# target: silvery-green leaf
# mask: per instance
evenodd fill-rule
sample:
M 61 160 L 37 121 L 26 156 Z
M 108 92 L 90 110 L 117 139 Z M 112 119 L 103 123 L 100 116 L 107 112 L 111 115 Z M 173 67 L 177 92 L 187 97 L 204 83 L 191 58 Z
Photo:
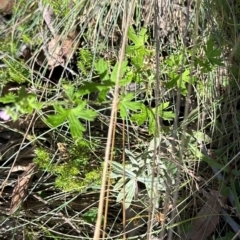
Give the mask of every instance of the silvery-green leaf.
M 138 170 L 143 167 L 146 163 L 146 160 L 145 161 L 144 158 L 146 159 L 146 158 L 145 155 L 147 154 L 139 154 L 141 155 L 136 156 L 130 151 L 127 149 L 126 148 L 126 153 L 130 160 L 132 164 L 133 165 L 137 167 L 138 169 Z M 150 163 L 150 160 L 149 161 Z
M 117 191 L 123 186 L 124 182 L 123 183 L 123 178 L 119 179 L 121 180 L 117 180 L 119 181 L 115 184 L 113 189 Z
M 116 173 L 112 171 L 110 177 L 110 178 L 115 179 L 113 178 L 118 178 L 122 176 L 122 172 L 121 174 L 117 173 Z
M 112 163 L 112 167 L 113 169 L 111 170 L 117 174 L 122 174 L 123 176 L 124 170 L 124 169 L 122 165 L 121 164 L 114 161 Z M 128 169 L 125 166 L 125 176 L 131 179 L 132 178 L 136 178 L 136 174 L 132 171 Z
M 130 159 L 131 163 L 137 165 L 138 163 L 135 159 L 134 157 L 130 156 L 127 157 Z
M 127 177 L 131 179 L 135 179 L 136 178 L 136 174 L 132 171 L 128 169 L 125 169 L 125 177 Z
M 127 149 L 125 149 L 125 151 L 128 157 L 132 163 L 137 165 L 138 163 L 136 160 L 136 158 L 132 152 Z
M 200 131 L 193 131 L 193 135 L 197 140 L 197 141 L 201 143 L 201 142 L 205 142 L 203 143 L 208 144 L 212 142 L 212 139 L 206 134 Z
M 153 188 L 151 184 L 147 184 L 146 187 L 148 194 L 149 199 L 152 199 L 152 202 L 155 208 L 156 208 L 160 207 L 158 206 L 159 204 L 160 193 L 158 187 L 159 186 L 153 185 Z
M 125 186 L 125 197 L 123 194 L 123 189 L 120 191 L 117 197 L 117 202 L 121 202 L 123 199 L 124 196 L 125 198 L 125 208 L 127 209 L 130 205 L 133 199 L 135 192 L 136 185 L 136 181 L 134 179 L 130 179 L 132 180 L 129 180 Z
M 150 164 L 146 164 L 147 176 L 151 176 L 152 174 L 152 170 L 153 172 L 152 166 Z
M 123 167 L 120 163 L 113 161 L 112 162 L 112 168 L 114 169 L 112 169 L 115 174 L 119 174 L 121 177 L 123 172 Z
M 145 164 L 144 160 L 140 159 L 139 164 L 139 169 L 143 168 L 145 165 Z
M 136 188 L 137 187 L 137 183 L 135 179 L 132 179 L 126 184 L 125 189 L 126 194 L 125 205 L 126 210 L 130 205 L 134 197 Z
M 160 137 L 156 137 L 151 140 L 149 144 L 148 150 L 149 152 L 154 151 L 155 143 L 156 140 L 156 147 L 157 149 L 160 145 L 162 138 L 160 133 Z
M 126 170 L 126 169 L 133 172 L 136 171 L 140 170 L 138 169 L 140 168 L 136 166 L 138 165 L 126 164 L 125 165 L 125 172 Z
M 165 185 L 164 180 L 163 178 L 159 178 L 155 177 L 153 180 L 154 181 L 153 185 L 157 187 L 158 190 L 160 190 L 164 191 L 166 189 Z M 146 187 L 148 186 L 152 186 L 152 179 L 151 177 L 137 177 L 137 181 L 144 183 Z

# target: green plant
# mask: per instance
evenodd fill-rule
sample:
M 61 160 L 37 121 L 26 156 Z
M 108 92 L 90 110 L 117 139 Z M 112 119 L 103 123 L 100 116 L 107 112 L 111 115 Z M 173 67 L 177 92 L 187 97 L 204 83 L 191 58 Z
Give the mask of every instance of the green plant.
M 149 134 L 154 134 L 155 130 L 155 114 L 156 108 L 151 108 L 146 106 L 140 101 L 135 101 L 135 93 L 127 93 L 129 94 L 121 93 L 119 101 L 119 106 L 120 116 L 124 119 L 130 118 L 129 117 L 130 112 L 136 112 L 132 114 L 131 120 L 141 126 L 144 122 L 148 122 L 149 130 Z M 100 77 L 102 81 L 101 83 L 85 83 L 78 92 L 78 94 L 82 95 L 98 91 L 99 93 L 98 98 L 100 102 L 106 101 L 106 94 L 110 89 L 113 85 L 116 78 L 117 71 L 118 67 L 118 63 L 115 64 L 112 71 L 109 72 L 110 67 L 108 63 L 101 58 L 95 65 L 96 70 Z M 129 83 L 133 81 L 132 76 L 133 78 L 132 69 L 127 66 L 127 62 L 124 62 L 122 66 L 121 73 L 120 86 L 124 86 Z M 176 115 L 171 111 L 167 110 L 169 106 L 169 102 L 165 102 L 158 106 L 158 110 L 159 116 L 165 120 L 172 120 Z
M 41 168 L 47 171 L 52 171 L 51 156 L 51 155 L 46 149 L 42 148 L 38 147 L 40 148 L 36 148 L 35 151 L 36 157 L 34 158 L 34 162 L 40 166 L 40 168 Z
M 18 44 L 14 42 L 7 38 L 6 41 L 1 41 L 0 48 L 0 53 L 1 51 L 5 53 L 6 53 L 1 59 L 1 60 L 5 66 L 0 68 L 0 73 L 1 83 L 0 83 L 2 86 L 10 82 L 14 82 L 20 84 L 24 83 L 28 83 L 30 78 L 30 70 L 25 65 L 23 61 L 24 60 L 16 59 L 16 58 L 18 50 Z
M 158 203 L 160 195 L 160 192 L 166 191 L 166 185 L 165 178 L 170 179 L 172 185 L 174 183 L 175 175 L 177 171 L 177 166 L 173 163 L 169 162 L 166 156 L 166 159 L 162 158 L 158 160 L 158 164 L 160 171 L 162 177 L 156 176 L 152 177 L 152 164 L 154 145 L 154 138 L 150 143 L 148 148 L 146 152 L 141 154 L 142 155 L 137 156 L 128 150 L 126 150 L 126 154 L 130 161 L 124 166 L 118 162 L 112 161 L 113 167 L 111 178 L 116 179 L 116 182 L 113 189 L 118 192 L 117 197 L 117 202 L 122 202 L 123 198 L 125 199 L 125 207 L 127 208 L 130 206 L 138 188 L 137 182 L 140 182 L 144 184 L 146 188 L 148 193 L 148 197 L 152 200 L 155 207 L 158 207 Z M 169 141 L 168 141 L 160 136 L 157 140 L 157 147 L 161 142 L 165 142 L 166 145 L 170 145 Z M 125 183 L 123 180 L 123 174 L 125 174 Z M 125 196 L 123 193 L 123 186 L 125 189 Z
M 11 104 L 5 108 L 6 113 L 11 117 L 14 121 L 17 120 L 20 114 L 24 114 L 29 113 L 27 114 L 32 114 L 34 110 L 42 109 L 43 103 L 38 102 L 36 95 L 27 92 L 25 87 L 21 87 L 18 91 L 18 94 L 10 93 L 6 94 L 4 97 L 0 97 L 0 102 L 4 103 L 5 104 Z
M 187 83 L 192 85 L 197 84 L 202 87 L 202 82 L 197 78 L 195 74 L 193 74 L 193 67 L 191 63 L 192 51 L 180 49 L 175 53 L 170 54 L 166 59 L 160 66 L 161 70 L 161 74 L 165 74 L 168 77 L 164 85 L 168 90 L 179 89 L 182 95 L 186 97 L 188 92 Z M 196 68 L 200 67 L 201 73 L 206 74 L 214 73 L 213 72 L 216 68 L 223 65 L 221 54 L 221 50 L 215 47 L 214 43 L 212 39 L 208 39 L 207 43 L 203 46 L 197 46 L 197 53 L 194 57 L 194 63 Z M 198 89 L 200 95 L 202 90 L 203 92 L 203 87 L 199 88 Z
M 151 72 L 146 75 L 145 59 L 150 57 L 154 51 L 148 49 L 146 46 L 145 47 L 148 37 L 146 28 L 142 28 L 138 35 L 134 30 L 132 26 L 127 34 L 130 41 L 130 45 L 126 49 L 128 60 L 122 63 L 121 72 L 120 86 L 125 86 L 132 82 L 144 83 L 146 78 L 151 78 Z M 136 97 L 134 93 L 121 93 L 119 101 L 119 110 L 121 118 L 125 119 L 129 118 L 138 125 L 142 125 L 144 123 L 148 123 L 150 135 L 155 133 L 155 114 L 156 108 L 151 108 L 146 106 L 140 101 L 136 101 Z M 110 63 L 101 58 L 94 65 L 96 73 L 100 78 L 101 82 L 97 83 L 85 82 L 78 92 L 81 96 L 93 92 L 98 92 L 98 101 L 102 102 L 106 101 L 106 93 L 114 86 L 117 75 L 117 70 L 119 65 L 118 61 L 112 68 Z M 172 111 L 168 110 L 170 103 L 166 102 L 158 105 L 158 110 L 159 116 L 165 120 L 171 120 L 176 116 Z M 86 61 L 92 59 L 87 51 L 86 57 Z M 133 66 L 129 67 L 129 62 Z
M 216 47 L 213 40 L 210 37 L 207 42 L 202 48 L 203 48 L 203 53 L 205 54 L 200 54 L 202 55 L 196 57 L 195 60 L 196 64 L 200 66 L 202 74 L 203 73 L 208 73 L 212 71 L 217 67 L 219 66 L 223 66 L 223 60 L 221 56 L 222 54 L 221 50 Z
M 73 85 L 64 85 L 63 88 L 65 91 L 65 98 L 63 102 L 58 101 L 50 103 L 56 112 L 57 113 L 53 115 L 49 114 L 45 120 L 49 125 L 53 127 L 57 127 L 62 124 L 66 122 L 69 124 L 71 134 L 73 138 L 81 138 L 85 128 L 78 118 L 85 120 L 92 121 L 97 116 L 97 112 L 91 109 L 87 109 L 87 105 L 86 101 L 81 100 L 81 95 L 80 91 L 75 93 Z M 2 97 L 0 97 L 0 102 L 7 104 L 12 104 L 5 107 L 6 113 L 11 116 L 14 121 L 18 119 L 21 114 L 32 114 L 34 110 L 42 109 L 50 104 L 39 102 L 36 95 L 31 93 L 27 92 L 25 87 L 21 87 L 17 94 L 9 93 Z
M 82 132 L 86 131 L 83 125 L 79 120 L 79 118 L 84 120 L 93 121 L 96 116 L 97 116 L 97 112 L 93 110 L 89 109 L 87 109 L 87 105 L 86 101 L 81 100 L 80 98 L 82 95 L 79 91 L 77 92 L 74 91 L 74 87 L 71 85 L 64 85 L 63 88 L 65 91 L 65 95 L 66 99 L 65 102 L 61 103 L 57 102 L 53 104 L 53 106 L 56 112 L 56 114 L 52 115 L 48 115 L 46 122 L 52 126 L 52 127 L 56 127 L 64 123 L 67 121 L 69 125 L 71 134 L 73 138 L 81 138 L 82 136 Z M 65 107 L 66 105 L 67 103 L 67 108 Z
M 59 1 L 49 0 L 44 0 L 43 3 L 45 4 L 49 4 L 53 10 L 55 15 L 56 14 L 59 17 L 63 17 L 67 16 L 70 12 L 70 7 L 72 3 L 70 0 L 63 0 Z
M 93 56 L 91 52 L 87 49 L 80 49 L 79 52 L 79 58 L 77 64 L 78 68 L 81 72 L 83 76 L 83 77 L 87 77 L 88 76 L 93 64 Z
M 155 134 L 156 123 L 156 119 L 155 115 L 156 111 L 156 108 L 152 108 L 142 105 L 141 104 L 140 113 L 136 113 L 132 115 L 131 120 L 135 122 L 140 126 L 141 125 L 145 122 L 147 121 L 148 125 L 148 129 L 150 134 Z M 158 116 L 165 120 L 170 120 L 174 119 L 175 115 L 176 114 L 171 111 L 167 110 L 169 106 L 169 102 L 165 102 L 165 103 L 160 104 L 157 109 L 158 109 Z
M 136 68 L 136 71 L 134 71 L 138 73 L 142 72 L 142 69 L 146 70 L 144 67 L 144 60 L 149 57 L 150 57 L 153 52 L 153 50 L 147 49 L 146 44 L 148 39 L 147 30 L 146 28 L 142 28 L 138 34 L 137 35 L 135 31 L 132 26 L 131 28 L 130 26 L 128 33 L 128 38 L 130 41 L 130 45 L 126 47 L 126 53 L 128 58 L 129 56 L 131 64 Z
M 222 0 L 218 1 L 193 1 L 188 7 L 181 3 L 177 7 L 169 5 L 163 13 L 166 21 L 172 20 L 170 25 L 160 21 L 159 44 L 160 66 L 156 66 L 155 40 L 152 32 L 156 36 L 152 17 L 159 14 L 148 11 L 148 1 L 135 1 L 133 27 L 128 28 L 128 39 L 126 45 L 126 58 L 122 65 L 118 101 L 118 120 L 115 138 L 116 149 L 121 142 L 126 150 L 126 167 L 121 163 L 122 147 L 114 151 L 111 194 L 115 191 L 119 203 L 126 197 L 126 207 L 129 207 L 140 186 L 145 185 L 148 194 L 141 192 L 162 212 L 168 212 L 167 217 L 171 219 L 156 227 L 156 234 L 164 235 L 164 227 L 168 230 L 168 237 L 175 233 L 180 235 L 171 238 L 184 238 L 181 234 L 191 230 L 191 221 L 200 208 L 199 202 L 204 202 L 205 198 L 196 201 L 195 197 L 206 191 L 219 190 L 226 196 L 233 195 L 234 202 L 230 208 L 235 221 L 240 212 L 239 193 L 239 165 L 237 160 L 239 149 L 239 123 L 238 119 L 239 97 L 238 77 L 239 73 L 239 14 L 238 5 Z M 25 188 L 31 188 L 31 192 L 40 190 L 42 198 L 48 203 L 42 208 L 36 208 L 36 216 L 25 216 L 25 211 L 18 212 L 16 228 L 25 227 L 25 233 L 32 230 L 32 238 L 43 237 L 56 239 L 80 237 L 92 239 L 91 225 L 96 221 L 97 209 L 86 206 L 82 216 L 75 213 L 75 199 L 79 202 L 78 194 L 89 188 L 89 192 L 101 183 L 101 164 L 102 152 L 91 148 L 84 139 L 99 139 L 101 150 L 105 148 L 105 128 L 99 130 L 99 122 L 104 119 L 108 120 L 109 114 L 96 120 L 102 109 L 111 108 L 112 101 L 109 97 L 115 86 L 119 63 L 117 57 L 120 47 L 118 32 L 124 24 L 121 20 L 127 20 L 129 1 L 119 5 L 114 1 L 98 1 L 42 0 L 43 5 L 51 8 L 48 14 L 53 18 L 50 25 L 37 1 L 16 0 L 11 20 L 4 23 L 8 26 L 0 33 L 1 67 L 0 72 L 1 86 L 11 86 L 11 81 L 27 87 L 1 97 L 1 102 L 7 105 L 0 112 L 10 114 L 15 121 L 20 117 L 21 122 L 26 121 L 27 114 L 34 114 L 36 118 L 40 117 L 48 124 L 51 140 L 50 147 L 37 148 L 35 161 L 41 169 L 55 176 L 55 184 L 49 191 L 48 182 L 37 181 L 37 187 L 34 180 Z M 61 36 L 58 45 L 71 35 L 74 28 L 77 36 L 74 40 L 79 41 L 77 66 L 79 71 L 75 71 L 76 58 L 67 57 L 64 72 L 65 79 L 59 78 L 45 85 L 43 99 L 39 100 L 39 84 L 45 81 L 42 70 L 36 72 L 17 56 L 20 43 L 27 44 L 31 49 L 32 57 L 29 64 L 37 61 L 43 69 L 46 64 L 37 57 L 41 51 L 47 56 L 51 52 L 49 46 L 56 34 Z M 155 133 L 157 116 L 165 120 L 171 120 L 178 117 L 172 110 L 177 108 L 181 96 L 181 111 L 183 100 L 186 100 L 184 121 L 174 121 L 174 126 L 166 127 L 161 125 L 159 133 Z M 235 236 L 231 231 L 230 224 L 223 224 L 226 228 L 221 232 L 217 230 L 207 239 L 229 239 Z M 218 149 L 217 158 L 205 157 L 198 146 L 206 144 L 206 148 Z M 46 129 L 39 128 L 37 123 L 31 126 L 35 131 L 31 143 L 41 138 Z M 225 179 L 209 181 L 217 175 L 211 171 L 210 167 L 217 167 Z M 60 138 L 66 145 L 66 152 L 53 151 Z M 114 225 L 106 227 L 106 237 L 110 239 L 115 232 Z M 161 86 L 160 97 L 156 92 L 156 72 L 158 72 Z M 1 122 L 1 128 L 12 126 L 12 122 Z M 70 79 L 68 74 L 72 69 L 76 74 Z M 149 238 L 151 234 L 151 221 L 147 221 L 149 225 Z M 223 88 L 220 95 L 216 84 Z M 3 175 L 6 172 L 4 166 L 9 163 L 3 162 Z M 139 207 L 132 209 L 139 215 Z M 141 126 L 147 126 L 149 135 Z M 149 141 L 150 134 L 154 135 L 154 140 Z M 163 204 L 157 207 L 159 197 Z M 58 71 L 50 65 L 48 70 Z M 82 200 L 88 202 L 87 193 Z M 123 119 L 124 124 L 119 123 L 119 117 Z M 221 216 L 221 222 L 229 212 Z M 222 202 L 228 206 L 230 201 Z M 157 101 L 159 106 L 152 107 Z M 11 224 L 15 219 L 10 216 Z M 24 153 L 19 148 L 20 156 Z M 236 159 L 230 160 L 236 154 Z M 183 231 L 178 231 L 182 225 Z M 218 11 L 214 11 L 214 4 Z M 187 109 L 191 111 L 188 116 Z M 161 98 L 155 101 L 155 97 Z
M 161 65 L 162 73 L 167 75 L 168 79 L 165 83 L 165 87 L 170 90 L 175 89 L 179 89 L 182 95 L 185 96 L 187 95 L 187 83 L 192 84 L 193 84 L 198 80 L 191 73 L 191 66 L 188 62 L 186 55 L 180 51 L 177 53 L 171 54 L 164 62 L 162 67 Z M 190 55 L 188 52 L 189 56 L 187 57 L 190 57 Z
M 83 214 L 83 218 L 86 222 L 91 223 L 95 223 L 96 219 L 97 219 L 98 209 L 99 208 L 93 207 L 88 210 L 88 211 Z
M 57 163 L 53 162 L 53 157 L 51 153 L 47 152 L 47 150 L 42 148 L 38 148 L 35 150 L 36 156 L 33 161 L 42 169 L 55 175 L 56 177 L 55 182 L 55 186 L 60 189 L 67 192 L 78 191 L 83 191 L 88 188 L 96 186 L 100 184 L 101 178 L 101 168 L 98 163 L 92 163 L 94 167 L 90 167 L 91 157 L 91 150 L 89 145 L 86 141 L 82 140 L 78 140 L 67 150 L 64 156 L 62 156 L 63 159 L 61 163 Z

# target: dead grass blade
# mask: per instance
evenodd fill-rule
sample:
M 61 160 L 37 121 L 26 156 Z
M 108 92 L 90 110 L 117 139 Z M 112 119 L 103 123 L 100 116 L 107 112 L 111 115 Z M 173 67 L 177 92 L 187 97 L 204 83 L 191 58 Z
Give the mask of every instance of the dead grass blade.
M 107 141 L 105 152 L 104 162 L 104 166 L 102 174 L 102 182 L 100 196 L 98 210 L 98 214 L 96 223 L 95 228 L 94 236 L 93 240 L 98 240 L 100 236 L 101 225 L 102 221 L 102 215 L 104 206 L 105 198 L 104 200 L 105 194 L 105 192 L 107 176 L 109 164 L 109 159 L 111 149 L 112 139 L 114 127 L 116 125 L 115 121 L 116 119 L 115 115 L 117 111 L 118 107 L 119 97 L 118 98 L 119 85 L 121 70 L 122 63 L 124 59 L 125 53 L 125 48 L 127 41 L 127 35 L 130 23 L 130 20 L 132 16 L 134 8 L 134 5 L 135 1 L 131 1 L 129 4 L 128 14 L 127 17 L 126 26 L 123 33 L 121 49 L 119 53 L 119 64 L 117 72 L 115 87 L 114 92 L 114 99 L 113 97 L 111 116 L 109 125 Z
M 192 223 L 192 228 L 191 232 L 189 232 L 186 238 L 186 240 L 202 240 L 207 238 L 215 229 L 215 228 L 219 221 L 219 215 L 222 208 L 222 204 L 226 199 L 221 195 L 219 191 L 212 191 L 208 197 L 208 198 L 206 202 L 196 216 Z
M 12 197 L 9 214 L 13 214 L 18 208 L 23 201 L 27 193 L 28 188 L 32 177 L 36 167 L 36 164 L 32 163 L 30 163 L 26 169 L 24 173 L 19 176 L 18 181 L 13 191 Z

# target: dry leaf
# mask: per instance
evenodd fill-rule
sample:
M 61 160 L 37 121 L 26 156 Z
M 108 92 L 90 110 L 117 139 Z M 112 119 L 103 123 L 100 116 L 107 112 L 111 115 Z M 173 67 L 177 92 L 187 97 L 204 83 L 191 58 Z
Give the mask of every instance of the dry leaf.
M 9 214 L 13 214 L 18 208 L 24 199 L 27 193 L 28 188 L 30 183 L 30 181 L 34 173 L 36 166 L 36 164 L 32 163 L 31 162 L 25 172 L 19 176 L 17 184 L 14 189 L 13 192 L 12 197 Z
M 18 166 L 14 166 L 11 172 L 25 171 L 28 169 L 28 166 L 22 165 L 16 165 Z
M 58 35 L 52 39 L 48 44 L 48 51 L 49 55 L 47 56 L 48 64 L 51 67 L 55 67 L 64 63 L 62 47 L 60 42 L 60 38 Z
M 39 5 L 40 10 L 43 12 L 43 18 L 45 21 L 49 29 L 53 35 L 55 35 L 55 31 L 54 26 L 55 17 L 53 9 L 51 8 L 49 4 L 48 3 L 45 7 L 44 4 L 42 2 L 41 0 L 38 5 Z
M 21 154 L 20 152 L 18 160 L 15 165 L 11 170 L 11 172 L 13 172 L 24 171 L 24 172 L 28 171 L 29 167 L 29 165 L 32 163 L 31 159 L 32 160 L 31 156 L 30 158 L 23 158 L 22 159 Z M 25 149 L 22 151 L 26 150 L 24 151 L 28 153 L 30 150 L 31 154 L 33 149 L 32 148 L 29 150 Z
M 3 15 L 11 14 L 13 9 L 14 4 L 14 0 L 0 0 L 0 13 L 3 13 Z
M 185 239 L 188 240 L 203 240 L 207 238 L 215 229 L 215 228 L 219 221 L 219 214 L 222 208 L 222 207 L 221 203 L 226 200 L 225 199 L 218 191 L 212 191 L 206 202 L 202 208 L 198 213 L 192 223 L 192 228 L 191 233 L 190 231 Z
M 67 145 L 66 143 L 62 143 L 58 142 L 57 144 L 58 150 L 60 154 L 61 157 L 65 158 L 69 156 L 68 152 Z
M 61 65 L 67 62 L 73 55 L 75 51 L 78 46 L 78 42 L 75 41 L 75 34 L 70 34 L 65 38 L 63 38 L 58 35 L 55 36 L 48 44 L 48 51 L 49 55 L 47 56 L 48 64 L 50 68 L 53 68 L 59 65 Z
M 45 5 L 45 7 L 41 0 L 39 3 L 39 7 L 42 12 L 44 21 L 53 35 L 53 37 L 48 43 L 47 48 L 46 50 L 46 46 L 44 49 L 46 57 L 48 61 L 49 68 L 51 69 L 67 62 L 71 58 L 79 44 L 76 40 L 76 36 L 77 36 L 76 32 L 72 31 L 69 31 L 68 35 L 63 37 L 57 34 L 55 26 L 56 18 L 54 14 L 54 12 L 50 5 Z M 71 0 L 69 3 L 69 7 L 73 6 L 74 3 Z
M 164 213 L 158 212 L 155 216 L 155 220 L 162 225 L 164 225 L 164 224 L 166 220 L 166 215 Z

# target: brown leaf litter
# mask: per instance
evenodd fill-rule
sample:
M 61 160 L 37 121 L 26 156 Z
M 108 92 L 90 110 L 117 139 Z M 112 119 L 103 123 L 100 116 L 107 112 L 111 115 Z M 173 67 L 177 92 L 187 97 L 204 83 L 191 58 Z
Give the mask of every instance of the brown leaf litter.
M 60 65 L 63 65 L 67 63 L 72 57 L 74 53 L 79 45 L 79 42 L 77 38 L 78 33 L 74 30 L 70 30 L 66 36 L 62 34 L 57 33 L 56 28 L 56 18 L 54 14 L 54 12 L 50 5 L 46 5 L 45 7 L 41 0 L 39 3 L 39 7 L 42 12 L 43 18 L 48 28 L 52 35 L 52 37 L 49 42 L 48 40 L 47 46 L 44 46 L 44 52 L 46 56 L 49 68 L 51 69 Z M 47 40 L 43 38 L 44 42 Z
M 12 0 L 0 0 L 0 13 L 3 13 L 1 14 L 6 15 L 11 14 L 14 6 L 14 2 L 16 1 Z
M 73 55 L 78 46 L 78 42 L 76 40 L 76 34 L 74 33 L 72 34 L 68 34 L 67 37 L 62 37 L 57 34 L 54 36 L 48 44 L 48 47 L 47 52 L 48 50 L 47 58 L 49 67 L 52 68 L 56 67 L 56 66 L 65 64 Z
M 30 163 L 27 167 L 23 168 L 25 169 L 24 173 L 19 176 L 18 179 L 16 186 L 14 188 L 13 192 L 12 197 L 9 214 L 13 214 L 19 207 L 25 198 L 27 194 L 27 191 L 36 168 L 36 164 L 34 163 Z M 16 169 L 15 170 L 16 172 Z
M 207 200 L 201 209 L 197 214 L 193 220 L 192 223 L 192 229 L 187 235 L 186 240 L 203 240 L 207 238 L 208 236 L 214 232 L 215 228 L 219 222 L 220 214 L 220 212 L 222 208 L 223 203 L 225 202 L 226 198 L 221 195 L 219 191 L 211 191 L 211 192 L 207 198 Z

